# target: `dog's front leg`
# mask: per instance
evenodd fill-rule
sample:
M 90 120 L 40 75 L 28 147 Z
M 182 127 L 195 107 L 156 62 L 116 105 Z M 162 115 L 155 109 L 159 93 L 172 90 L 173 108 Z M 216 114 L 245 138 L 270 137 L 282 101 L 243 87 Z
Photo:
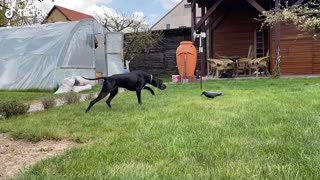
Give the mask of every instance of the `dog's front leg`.
M 142 104 L 141 99 L 141 88 L 136 88 L 136 93 L 139 105 L 140 104 L 141 105 Z
M 149 90 L 152 95 L 155 95 L 154 91 L 149 87 L 147 86 L 146 85 L 143 89 Z

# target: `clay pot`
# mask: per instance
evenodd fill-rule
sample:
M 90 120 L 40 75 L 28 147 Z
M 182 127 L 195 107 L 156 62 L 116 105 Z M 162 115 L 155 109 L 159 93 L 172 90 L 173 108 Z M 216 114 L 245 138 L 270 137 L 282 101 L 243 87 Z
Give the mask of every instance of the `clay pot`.
M 192 43 L 191 41 L 182 41 L 176 51 L 176 59 L 179 73 L 182 78 L 185 77 L 193 77 L 195 72 L 197 56 L 197 51 L 195 47 Z

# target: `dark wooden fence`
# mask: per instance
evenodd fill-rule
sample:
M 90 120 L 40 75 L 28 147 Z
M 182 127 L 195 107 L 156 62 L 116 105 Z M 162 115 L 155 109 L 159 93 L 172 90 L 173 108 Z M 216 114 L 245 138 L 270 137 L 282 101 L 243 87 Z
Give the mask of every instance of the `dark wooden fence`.
M 130 71 L 135 70 L 144 70 L 155 75 L 167 75 L 178 74 L 178 71 L 176 61 L 176 50 L 179 45 L 181 41 L 191 41 L 191 28 L 178 28 L 180 29 L 163 30 L 164 38 L 162 42 L 157 46 L 150 49 L 148 51 L 137 56 L 131 61 L 130 66 Z

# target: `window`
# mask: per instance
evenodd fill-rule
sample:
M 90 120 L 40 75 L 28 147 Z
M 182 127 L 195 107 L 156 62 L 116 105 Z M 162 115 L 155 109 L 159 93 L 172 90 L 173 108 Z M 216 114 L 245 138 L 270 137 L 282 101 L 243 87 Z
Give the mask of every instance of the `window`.
M 199 22 L 201 18 L 202 17 L 196 17 L 196 22 Z
M 170 24 L 166 24 L 166 29 L 170 29 Z
M 191 3 L 187 4 L 185 4 L 184 7 L 187 8 L 191 8 Z

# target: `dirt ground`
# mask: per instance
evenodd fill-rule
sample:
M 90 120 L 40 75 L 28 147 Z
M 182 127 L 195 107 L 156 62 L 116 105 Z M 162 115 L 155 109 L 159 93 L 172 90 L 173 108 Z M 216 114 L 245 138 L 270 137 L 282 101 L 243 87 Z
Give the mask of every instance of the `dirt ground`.
M 22 169 L 29 166 L 34 164 L 39 161 L 57 155 L 63 154 L 64 151 L 74 146 L 76 144 L 67 140 L 59 141 L 42 141 L 35 143 L 25 141 L 21 140 L 15 140 L 11 138 L 5 134 L 0 134 L 0 180 L 9 179 L 7 178 L 12 177 L 18 173 Z

